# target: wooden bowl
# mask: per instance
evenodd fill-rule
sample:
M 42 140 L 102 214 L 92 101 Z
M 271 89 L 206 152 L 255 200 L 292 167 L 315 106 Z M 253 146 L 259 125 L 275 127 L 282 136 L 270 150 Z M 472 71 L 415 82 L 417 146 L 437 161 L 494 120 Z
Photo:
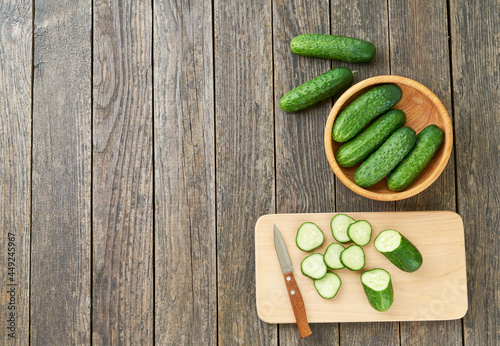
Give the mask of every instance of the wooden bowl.
M 325 128 L 324 140 L 327 159 L 333 171 L 343 184 L 353 191 L 362 196 L 379 201 L 392 201 L 404 199 L 415 195 L 427 188 L 437 179 L 444 169 L 448 161 L 452 149 L 453 139 L 452 126 L 450 118 L 445 107 L 435 94 L 418 82 L 404 77 L 388 75 L 369 78 L 354 85 L 343 94 L 334 105 L 329 115 Z M 337 150 L 344 143 L 339 143 L 333 140 L 332 135 L 333 124 L 336 117 L 344 108 L 363 93 L 377 85 L 394 82 L 403 90 L 403 96 L 399 103 L 393 108 L 400 109 L 405 112 L 407 119 L 405 125 L 412 128 L 418 133 L 429 124 L 437 124 L 444 132 L 444 139 L 440 148 L 431 161 L 413 184 L 405 190 L 398 192 L 389 190 L 387 186 L 387 177 L 370 188 L 362 188 L 354 183 L 354 174 L 359 165 L 348 168 L 340 167 L 337 163 L 335 157 Z

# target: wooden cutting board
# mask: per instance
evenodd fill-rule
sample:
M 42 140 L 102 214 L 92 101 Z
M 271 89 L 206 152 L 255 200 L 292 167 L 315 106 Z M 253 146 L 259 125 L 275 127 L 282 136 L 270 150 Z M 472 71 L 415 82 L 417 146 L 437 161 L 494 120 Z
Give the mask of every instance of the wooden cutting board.
M 300 263 L 309 253 L 299 250 L 295 244 L 296 231 L 303 222 L 311 221 L 316 223 L 325 234 L 325 241 L 321 247 L 313 251 L 323 253 L 328 245 L 335 241 L 330 230 L 330 222 L 335 213 L 300 214 L 276 214 L 263 216 L 257 221 L 255 231 L 256 273 L 256 299 L 258 314 L 263 321 L 270 323 L 295 323 L 294 316 L 273 242 L 273 223 L 278 227 L 283 237 L 292 261 L 295 276 L 303 297 L 309 322 L 313 323 L 326 322 L 412 321 L 423 320 L 447 320 L 462 318 L 468 309 L 463 221 L 457 213 L 446 211 L 428 211 L 424 212 L 383 212 L 345 213 L 356 220 L 364 219 L 372 223 L 373 231 L 371 242 L 364 247 L 366 258 L 365 268 L 357 273 L 347 269 L 335 270 L 342 280 L 342 285 L 336 297 L 330 300 L 324 299 L 317 294 L 312 281 L 300 272 Z M 423 258 L 423 266 L 415 273 L 407 273 L 398 269 L 373 247 L 373 241 L 378 234 L 385 229 L 396 229 L 409 239 L 421 251 Z M 394 303 L 387 312 L 378 312 L 369 305 L 360 282 L 360 272 L 376 267 L 384 268 L 391 274 L 394 291 Z

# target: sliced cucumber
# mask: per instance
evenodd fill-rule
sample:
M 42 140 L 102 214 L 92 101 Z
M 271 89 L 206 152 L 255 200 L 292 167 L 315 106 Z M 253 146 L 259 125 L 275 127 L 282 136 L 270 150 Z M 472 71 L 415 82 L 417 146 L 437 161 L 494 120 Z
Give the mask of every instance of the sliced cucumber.
M 304 275 L 316 280 L 323 278 L 327 272 L 327 267 L 324 262 L 323 255 L 318 253 L 314 253 L 304 258 L 301 264 L 301 270 Z
M 391 306 L 394 299 L 394 295 L 391 277 L 387 270 L 376 268 L 365 272 L 361 276 L 361 282 L 370 305 L 375 309 L 382 312 L 388 310 Z
M 322 298 L 329 299 L 334 298 L 337 293 L 342 283 L 340 277 L 334 273 L 328 272 L 323 278 L 314 281 L 314 285 L 318 293 Z
M 310 251 L 318 247 L 323 243 L 324 239 L 324 234 L 318 226 L 314 223 L 310 222 L 306 222 L 301 225 L 298 229 L 296 237 L 296 241 L 297 247 L 303 251 Z
M 363 250 L 360 246 L 356 245 L 351 245 L 342 252 L 340 256 L 340 260 L 345 267 L 353 271 L 359 270 L 363 268 L 365 264 L 365 255 Z
M 344 246 L 339 243 L 333 243 L 328 246 L 328 247 L 325 252 L 324 257 L 325 264 L 331 269 L 341 269 L 345 268 L 345 267 L 340 260 L 340 256 L 341 252 L 345 250 Z
M 423 262 L 422 256 L 418 249 L 406 238 L 397 231 L 395 230 L 384 230 L 376 238 L 374 242 L 375 248 L 385 256 L 392 263 L 400 269 L 406 272 L 413 272 L 419 269 Z
M 350 224 L 354 223 L 355 220 L 348 216 L 344 214 L 336 214 L 332 219 L 330 224 L 333 237 L 339 242 L 344 243 L 351 241 L 347 234 L 347 230 Z
M 363 246 L 367 245 L 370 242 L 372 233 L 372 227 L 370 223 L 365 220 L 359 220 L 349 225 L 347 233 L 349 237 L 356 245 Z

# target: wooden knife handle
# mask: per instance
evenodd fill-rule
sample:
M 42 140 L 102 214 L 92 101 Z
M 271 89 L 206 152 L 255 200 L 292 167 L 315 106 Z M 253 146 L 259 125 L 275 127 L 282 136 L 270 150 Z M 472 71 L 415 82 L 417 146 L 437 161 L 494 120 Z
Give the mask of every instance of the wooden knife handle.
M 311 330 L 308 323 L 304 303 L 299 288 L 295 279 L 292 272 L 289 272 L 284 274 L 283 273 L 288 293 L 294 313 L 300 336 L 304 338 L 312 334 Z

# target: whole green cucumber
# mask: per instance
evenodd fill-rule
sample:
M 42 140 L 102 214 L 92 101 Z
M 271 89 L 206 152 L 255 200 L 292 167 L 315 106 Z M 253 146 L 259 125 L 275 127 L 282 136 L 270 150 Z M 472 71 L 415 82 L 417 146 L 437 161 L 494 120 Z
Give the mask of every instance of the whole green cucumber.
M 346 67 L 339 67 L 330 70 L 303 84 L 295 88 L 287 93 L 280 99 L 279 104 L 284 111 L 291 112 L 295 112 L 306 108 L 312 105 L 322 101 L 348 88 L 352 83 L 354 78 L 351 70 Z
M 333 139 L 338 142 L 344 142 L 349 140 L 357 134 L 373 119 L 386 112 L 398 103 L 402 97 L 402 90 L 397 84 L 385 84 L 377 86 L 364 93 L 348 105 L 338 116 L 335 120 L 332 133 Z
M 367 188 L 375 184 L 381 180 L 393 170 L 396 166 L 408 153 L 412 148 L 416 140 L 416 134 L 414 130 L 408 127 L 402 127 L 391 135 L 370 157 L 359 166 L 354 175 L 354 180 L 357 185 L 364 188 Z
M 290 45 L 293 53 L 302 56 L 322 58 L 359 63 L 372 61 L 375 57 L 376 49 L 374 45 L 367 41 L 349 37 L 336 35 L 314 34 L 304 34 L 293 38 Z
M 403 126 L 406 120 L 406 115 L 402 110 L 393 109 L 383 115 L 372 123 L 370 126 L 355 137 L 341 146 L 336 153 L 336 160 L 340 167 L 351 167 L 363 161 L 384 143 L 392 133 Z
M 394 191 L 402 191 L 411 185 L 425 168 L 434 156 L 443 142 L 444 136 L 443 130 L 436 125 L 429 125 L 420 132 L 417 137 L 416 144 L 410 152 L 394 170 L 389 177 L 387 182 L 388 188 Z

